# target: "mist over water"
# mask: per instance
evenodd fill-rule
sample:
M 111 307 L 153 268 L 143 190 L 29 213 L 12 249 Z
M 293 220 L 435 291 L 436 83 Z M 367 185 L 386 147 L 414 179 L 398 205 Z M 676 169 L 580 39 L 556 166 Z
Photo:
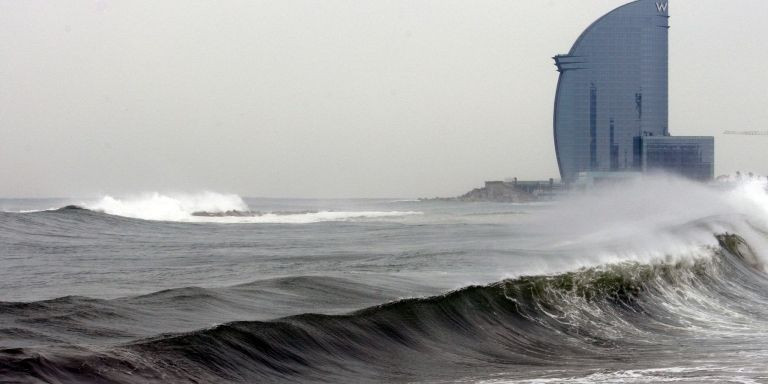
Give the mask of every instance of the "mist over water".
M 765 240 L 763 235 L 751 236 L 758 230 L 768 229 L 768 198 L 765 181 L 748 181 L 729 186 L 709 186 L 665 175 L 657 175 L 583 193 L 571 195 L 553 204 L 549 213 L 532 218 L 532 235 L 543 234 L 547 244 L 554 251 L 568 251 L 574 256 L 571 260 L 577 263 L 598 257 L 598 263 L 627 261 L 647 261 L 681 256 L 704 245 L 716 245 L 716 241 L 712 235 L 726 232 L 749 236 L 752 243 L 764 246 Z
M 222 193 L 152 193 L 56 201 L 4 200 L 0 214 L 0 378 L 23 382 L 435 382 L 534 383 L 761 382 L 768 379 L 764 362 L 768 354 L 768 284 L 764 266 L 768 252 L 768 196 L 765 182 L 745 181 L 730 185 L 703 185 L 660 175 L 534 204 L 476 203 L 374 199 L 345 200 L 253 199 Z

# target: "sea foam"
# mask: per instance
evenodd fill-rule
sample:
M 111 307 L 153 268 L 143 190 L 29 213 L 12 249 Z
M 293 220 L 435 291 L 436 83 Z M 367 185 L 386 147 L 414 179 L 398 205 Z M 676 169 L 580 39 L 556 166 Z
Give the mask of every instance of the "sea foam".
M 85 208 L 113 215 L 146 220 L 161 221 L 227 223 L 304 224 L 333 221 L 343 221 L 366 218 L 371 219 L 401 217 L 421 214 L 421 212 L 407 211 L 334 211 L 326 210 L 306 212 L 252 212 L 245 201 L 239 195 L 205 192 L 194 194 L 165 194 L 154 192 L 120 198 L 107 195 L 94 202 L 80 204 Z

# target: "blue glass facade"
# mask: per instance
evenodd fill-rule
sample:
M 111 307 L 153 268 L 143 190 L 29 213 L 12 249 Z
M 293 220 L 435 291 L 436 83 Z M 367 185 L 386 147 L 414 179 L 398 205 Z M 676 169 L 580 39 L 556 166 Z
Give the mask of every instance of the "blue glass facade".
M 562 179 L 567 183 L 573 181 L 580 172 L 596 172 L 641 170 L 641 163 L 637 165 L 634 138 L 646 136 L 668 136 L 668 52 L 669 0 L 638 0 L 620 7 L 607 14 L 588 27 L 577 40 L 568 54 L 555 56 L 555 63 L 560 73 L 555 100 L 554 131 L 557 159 Z

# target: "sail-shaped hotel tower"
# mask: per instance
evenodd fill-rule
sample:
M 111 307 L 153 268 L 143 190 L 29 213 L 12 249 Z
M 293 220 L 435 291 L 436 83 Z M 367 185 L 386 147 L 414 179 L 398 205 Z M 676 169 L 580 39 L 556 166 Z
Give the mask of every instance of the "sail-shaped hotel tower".
M 668 115 L 668 66 L 669 0 L 638 0 L 617 8 L 596 21 L 584 31 L 567 54 L 554 56 L 555 62 L 560 74 L 555 98 L 554 133 L 558 164 L 563 182 L 569 183 L 586 174 L 605 174 L 611 172 L 633 172 L 660 169 L 698 180 L 707 180 L 713 177 L 714 141 L 713 137 L 672 137 L 669 132 Z

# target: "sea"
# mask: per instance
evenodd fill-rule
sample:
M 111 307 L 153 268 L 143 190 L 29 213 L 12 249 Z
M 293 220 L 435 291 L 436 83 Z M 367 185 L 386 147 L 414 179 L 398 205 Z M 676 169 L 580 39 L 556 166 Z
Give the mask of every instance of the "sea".
M 651 177 L 584 191 L 573 191 L 554 200 L 526 204 L 398 199 L 275 199 L 243 197 L 223 192 L 156 192 L 77 198 L 0 200 L 0 383 L 690 383 L 768 383 L 768 195 L 765 182 L 745 181 L 720 185 L 705 185 L 668 177 Z

